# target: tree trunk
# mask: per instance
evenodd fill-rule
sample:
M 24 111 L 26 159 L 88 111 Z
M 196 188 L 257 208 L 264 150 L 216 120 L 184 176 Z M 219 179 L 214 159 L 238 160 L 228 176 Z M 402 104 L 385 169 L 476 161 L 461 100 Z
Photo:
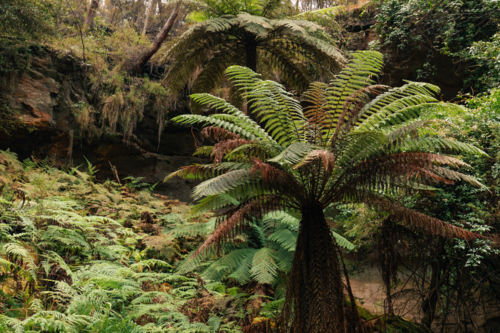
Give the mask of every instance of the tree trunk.
M 157 52 L 168 35 L 179 13 L 180 8 L 182 1 L 179 1 L 175 6 L 170 16 L 165 24 L 155 39 L 152 43 L 150 49 L 145 52 L 131 68 L 133 73 L 139 73 L 144 65 L 150 60 L 153 55 Z
M 302 220 L 300 225 L 298 238 L 288 285 L 281 326 L 281 330 L 293 333 L 346 333 L 352 330 L 347 320 L 349 309 L 347 309 L 339 261 L 334 240 L 325 219 L 322 208 L 318 205 L 313 205 L 305 208 L 302 212 Z
M 87 30 L 91 30 L 92 28 L 94 18 L 98 8 L 99 2 L 99 0 L 91 0 L 91 2 L 88 10 L 88 14 L 85 21 L 85 27 Z
M 451 266 L 449 264 L 446 268 L 443 257 L 446 252 L 445 246 L 446 240 L 440 239 L 438 244 L 437 255 L 431 263 L 431 279 L 428 293 L 422 303 L 422 307 L 423 317 L 421 321 L 421 324 L 430 330 L 436 314 L 438 299 L 439 301 L 440 289 L 449 275 Z
M 247 34 L 245 42 L 246 63 L 246 67 L 250 69 L 255 72 L 257 71 L 257 43 L 254 35 L 250 34 Z M 247 102 L 247 114 L 250 118 L 258 123 L 258 119 L 259 119 L 258 115 L 252 112 L 253 106 L 251 102 Z
M 246 67 L 250 68 L 252 71 L 256 72 L 257 70 L 257 43 L 254 35 L 249 35 L 246 40 L 245 50 L 246 52 Z
M 150 16 L 150 11 L 152 7 L 153 3 L 154 0 L 149 0 L 149 2 L 146 8 L 145 17 L 144 25 L 143 28 L 142 32 L 142 36 L 145 36 L 148 24 L 149 14 Z

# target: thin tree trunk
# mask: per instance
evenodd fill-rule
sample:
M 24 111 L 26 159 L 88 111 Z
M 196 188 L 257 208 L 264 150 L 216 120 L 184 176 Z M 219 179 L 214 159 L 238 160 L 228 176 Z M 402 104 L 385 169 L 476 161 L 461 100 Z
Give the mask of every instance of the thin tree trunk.
M 302 211 L 302 220 L 300 226 L 298 238 L 288 285 L 281 326 L 281 330 L 293 333 L 344 333 L 352 331 L 347 321 L 349 310 L 346 306 L 342 276 L 337 254 L 335 243 L 325 219 L 322 208 L 318 206 L 311 205 Z
M 87 16 L 85 22 L 85 27 L 87 30 L 91 30 L 92 29 L 93 21 L 95 17 L 98 8 L 99 2 L 99 0 L 91 0 L 90 6 L 89 7 Z
M 170 16 L 165 24 L 155 39 L 152 43 L 150 48 L 145 52 L 131 68 L 133 73 L 139 73 L 144 65 L 150 60 L 153 55 L 157 52 L 168 35 L 179 13 L 180 7 L 182 1 L 179 1 L 175 6 Z
M 142 36 L 145 36 L 148 24 L 149 14 L 150 16 L 150 11 L 152 7 L 153 3 L 153 0 L 149 0 L 149 2 L 146 8 L 145 17 L 144 25 L 143 28 L 142 32 Z

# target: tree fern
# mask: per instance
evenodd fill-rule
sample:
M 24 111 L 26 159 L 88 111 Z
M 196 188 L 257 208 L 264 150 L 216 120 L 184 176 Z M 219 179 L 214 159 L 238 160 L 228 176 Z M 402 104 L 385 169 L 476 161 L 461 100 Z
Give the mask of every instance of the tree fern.
M 452 169 L 468 167 L 464 162 L 447 154 L 485 154 L 480 148 L 438 136 L 438 131 L 427 130 L 432 123 L 420 118 L 437 110 L 457 110 L 457 106 L 440 102 L 435 98 L 440 89 L 432 84 L 409 82 L 397 89 L 376 84 L 374 79 L 383 67 L 382 55 L 371 50 L 353 53 L 350 64 L 328 85 L 317 83 L 311 85 L 311 90 L 303 94 L 308 106 L 305 110 L 280 84 L 261 79 L 247 69 L 232 65 L 227 71 L 230 81 L 235 83 L 250 104 L 259 125 L 236 120 L 228 107 L 218 109 L 226 113 L 207 116 L 185 115 L 172 119 L 179 124 L 211 125 L 235 134 L 265 131 L 272 139 L 261 137 L 255 142 L 250 142 L 220 152 L 213 164 L 224 163 L 231 158 L 245 164 L 238 174 L 234 168 L 197 186 L 196 197 L 222 195 L 239 188 L 243 203 L 221 212 L 220 224 L 196 253 L 201 254 L 208 249 L 212 251 L 251 225 L 253 216 L 262 216 L 273 211 L 297 210 L 301 213 L 296 246 L 283 315 L 292 332 L 345 332 L 352 329 L 345 325 L 346 312 L 353 310 L 343 307 L 344 293 L 336 243 L 352 248 L 345 239 L 329 230 L 323 211 L 332 204 L 363 203 L 375 209 L 387 211 L 391 219 L 431 234 L 472 240 L 482 236 L 413 211 L 401 205 L 399 198 L 437 183 L 452 184 L 457 181 L 464 181 L 482 187 L 476 179 Z M 260 252 L 263 261 L 258 269 L 253 267 L 253 277 L 267 282 L 278 268 L 286 266 L 275 262 L 286 257 L 278 247 L 271 247 Z M 274 231 L 272 238 L 275 246 L 291 248 L 291 243 L 283 238 L 288 231 Z M 245 191 L 243 183 L 265 190 L 259 192 Z M 333 291 L 325 297 L 323 290 Z M 230 207 L 226 201 L 220 206 Z M 190 172 L 178 174 L 187 176 Z
M 297 19 L 272 19 L 261 16 L 265 11 L 252 10 L 248 12 L 243 12 L 231 10 L 225 14 L 214 14 L 221 13 L 218 9 L 213 15 L 222 15 L 198 23 L 182 34 L 171 47 L 166 49 L 159 56 L 159 61 L 165 62 L 175 58 L 175 61 L 164 79 L 174 91 L 179 90 L 188 80 L 199 66 L 203 68 L 196 78 L 193 89 L 197 92 L 208 92 L 217 87 L 223 78 L 223 70 L 231 65 L 245 65 L 255 71 L 257 66 L 262 69 L 269 68 L 266 72 L 277 70 L 284 79 L 295 86 L 300 90 L 304 90 L 310 81 L 305 64 L 314 64 L 318 70 L 326 75 L 330 75 L 330 71 L 338 69 L 340 64 L 345 60 L 319 25 L 308 21 Z M 218 7 L 213 1 L 207 8 Z

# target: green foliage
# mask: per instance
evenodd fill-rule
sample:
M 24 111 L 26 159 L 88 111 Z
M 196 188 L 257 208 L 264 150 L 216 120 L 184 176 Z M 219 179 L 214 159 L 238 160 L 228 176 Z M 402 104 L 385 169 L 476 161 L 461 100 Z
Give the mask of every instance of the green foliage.
M 149 187 L 150 185 L 151 184 L 141 181 L 145 178 L 143 177 L 136 177 L 131 176 L 123 178 L 124 181 L 126 181 L 126 185 L 124 185 L 128 188 L 133 189 L 144 187 Z
M 55 29 L 53 21 L 50 2 L 38 0 L 4 0 L 0 5 L 0 19 L 2 23 L 0 27 L 0 39 L 6 39 L 11 38 L 24 41 L 28 40 L 31 42 L 40 40 L 49 35 L 53 34 Z
M 482 40 L 475 42 L 469 47 L 461 53 L 462 58 L 467 61 L 474 63 L 479 67 L 468 81 L 475 87 L 481 87 L 480 91 L 484 91 L 486 86 L 487 88 L 499 87 L 500 79 L 499 73 L 500 69 L 499 61 L 500 57 L 500 33 L 496 33 L 488 40 Z
M 498 24 L 500 20 L 497 4 L 493 1 L 483 0 L 478 1 L 474 0 L 448 1 L 443 2 L 435 1 L 409 1 L 391 0 L 382 2 L 378 5 L 377 28 L 381 35 L 385 50 L 392 50 L 395 58 L 408 60 L 413 55 L 417 55 L 421 59 L 414 59 L 423 65 L 416 73 L 418 79 L 438 79 L 437 74 L 439 65 L 433 62 L 437 54 L 445 54 L 456 60 L 464 61 L 463 67 L 467 70 L 463 72 L 465 79 L 464 88 L 468 89 L 471 85 L 475 92 L 482 92 L 494 86 L 496 74 L 491 81 L 488 77 L 492 62 L 485 63 L 484 55 L 477 52 L 478 48 L 484 48 L 494 34 L 498 32 Z
M 90 174 L 73 169 L 68 173 L 55 169 L 51 160 L 19 162 L 15 153 L 0 150 L 0 276 L 0 327 L 6 332 L 147 332 L 212 332 L 217 331 L 240 332 L 239 326 L 224 317 L 220 318 L 213 312 L 210 320 L 192 320 L 184 309 L 203 295 L 208 299 L 218 297 L 219 293 L 203 285 L 196 277 L 176 274 L 172 265 L 159 259 L 159 254 L 171 245 L 166 237 L 156 235 L 158 229 L 147 229 L 154 225 L 139 220 L 141 212 L 147 211 L 156 216 L 171 228 L 187 222 L 181 215 L 168 212 L 183 206 L 178 202 L 173 202 L 174 206 L 164 206 L 165 202 L 150 196 L 145 204 L 140 194 L 130 193 L 127 187 L 108 181 L 103 184 L 96 183 Z M 153 247 L 155 237 L 161 237 L 161 248 Z M 87 171 L 92 173 L 96 169 L 90 163 Z
M 196 1 L 197 10 L 191 11 L 186 18 L 188 22 L 196 22 L 198 23 L 225 15 L 236 15 L 240 13 L 247 13 L 251 15 L 261 16 L 269 18 L 273 17 L 279 14 L 280 11 L 286 8 L 280 1 L 272 0 L 231 0 L 227 1 L 207 0 Z
M 336 6 L 325 8 L 308 11 L 302 12 L 290 17 L 292 19 L 296 19 L 307 20 L 318 24 L 328 29 L 328 33 L 333 36 L 341 29 L 336 21 L 338 15 L 345 12 L 345 6 L 341 5 Z

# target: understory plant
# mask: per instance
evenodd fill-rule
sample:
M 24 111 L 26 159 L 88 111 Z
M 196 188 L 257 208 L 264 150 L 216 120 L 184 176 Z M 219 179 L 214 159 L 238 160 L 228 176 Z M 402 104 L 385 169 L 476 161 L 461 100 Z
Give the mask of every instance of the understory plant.
M 302 96 L 303 105 L 279 83 L 261 80 L 258 75 L 248 68 L 233 66 L 225 71 L 250 106 L 255 121 L 242 111 L 224 100 L 208 94 L 192 94 L 192 103 L 196 108 L 211 111 L 210 115 L 191 114 L 174 117 L 174 122 L 186 126 L 202 125 L 204 134 L 215 142 L 214 146 L 200 147 L 196 153 L 213 157 L 214 163 L 185 167 L 170 175 L 205 180 L 193 190 L 193 198 L 200 201 L 194 209 L 199 212 L 220 209 L 216 229 L 197 251 L 198 255 L 216 249 L 259 218 L 272 211 L 298 210 L 301 214 L 297 242 L 286 291 L 286 296 L 279 328 L 289 332 L 356 332 L 360 323 L 347 275 L 345 285 L 342 280 L 341 253 L 325 219 L 324 209 L 334 204 L 361 203 L 385 213 L 390 219 L 438 236 L 471 240 L 481 236 L 407 208 L 400 199 L 434 183 L 452 184 L 456 181 L 465 181 L 477 186 L 483 186 L 474 178 L 452 169 L 469 167 L 467 163 L 449 154 L 458 153 L 485 154 L 473 145 L 440 137 L 431 128 L 440 121 L 417 119 L 424 113 L 438 109 L 451 110 L 460 106 L 439 102 L 436 98 L 440 88 L 426 83 L 409 82 L 402 87 L 392 88 L 377 84 L 373 80 L 382 70 L 382 56 L 379 52 L 366 51 L 353 53 L 351 63 L 329 84 L 314 82 Z M 346 305 L 344 291 L 349 295 L 351 307 Z M 241 202 L 236 205 L 227 195 Z
M 166 236 L 155 222 L 168 220 L 171 227 L 183 221 L 172 217 L 179 215 L 170 213 L 172 208 L 146 191 L 136 191 L 108 180 L 101 184 L 97 183 L 92 175 L 96 168 L 89 163 L 86 173 L 75 168 L 64 171 L 55 169 L 50 160 L 18 162 L 17 155 L 9 151 L 0 151 L 0 332 L 212 332 L 222 328 L 237 333 L 237 325 L 213 312 L 207 321 L 192 321 L 183 309 L 191 301 L 204 295 L 205 299 L 222 299 L 228 295 L 215 292 L 209 285 L 204 286 L 196 277 L 176 274 L 172 259 L 178 246 Z M 168 200 L 175 207 L 179 208 L 180 202 Z
M 301 215 L 277 211 L 266 214 L 261 220 L 256 219 L 223 246 L 223 251 L 220 255 L 208 251 L 200 255 L 188 256 L 179 267 L 178 272 L 183 273 L 194 271 L 199 271 L 201 276 L 208 281 L 223 281 L 231 279 L 240 285 L 244 285 L 250 282 L 271 285 L 278 290 L 283 291 L 285 278 L 290 271 L 297 240 L 297 234 Z M 213 219 L 204 225 L 196 224 L 192 226 L 182 227 L 174 232 L 176 237 L 197 236 L 204 233 L 207 237 L 214 231 L 215 219 Z M 331 229 L 332 235 L 342 247 L 348 250 L 354 250 L 356 246 Z

